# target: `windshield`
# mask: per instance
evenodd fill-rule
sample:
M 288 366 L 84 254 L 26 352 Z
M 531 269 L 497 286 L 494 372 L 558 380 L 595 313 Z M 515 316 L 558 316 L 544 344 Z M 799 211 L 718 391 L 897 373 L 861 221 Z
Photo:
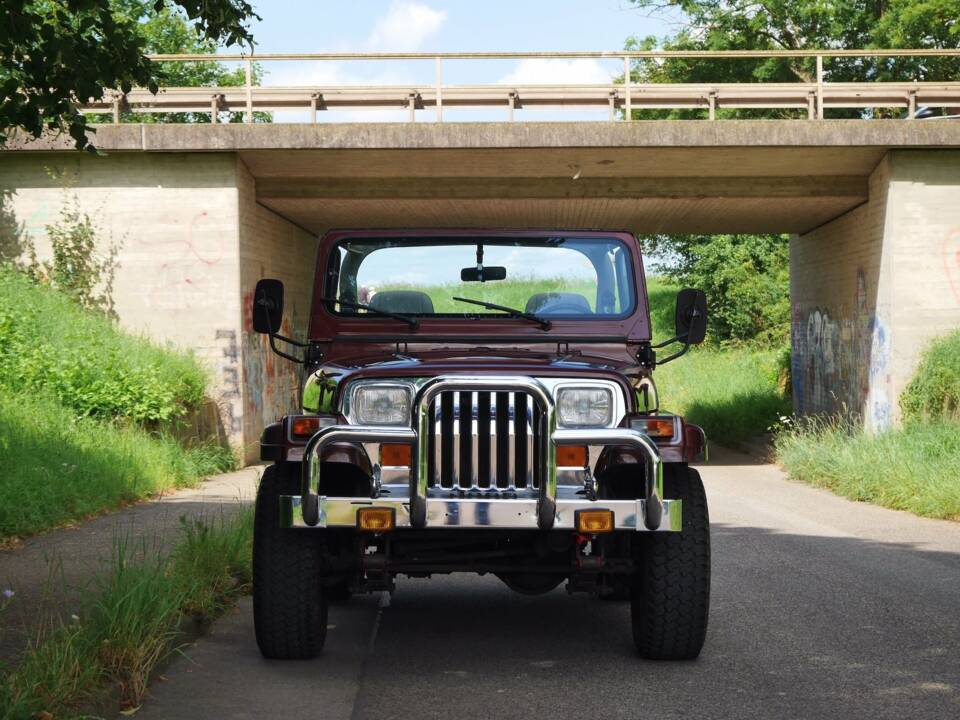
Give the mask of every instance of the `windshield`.
M 635 299 L 632 262 L 626 245 L 614 238 L 484 237 L 478 238 L 353 239 L 337 244 L 331 256 L 325 297 L 350 303 L 368 305 L 370 309 L 329 304 L 330 309 L 340 315 L 376 317 L 377 310 L 419 317 L 509 316 L 508 309 L 544 318 L 609 319 L 628 316 L 634 311 Z M 497 305 L 502 308 L 482 307 L 482 303 Z

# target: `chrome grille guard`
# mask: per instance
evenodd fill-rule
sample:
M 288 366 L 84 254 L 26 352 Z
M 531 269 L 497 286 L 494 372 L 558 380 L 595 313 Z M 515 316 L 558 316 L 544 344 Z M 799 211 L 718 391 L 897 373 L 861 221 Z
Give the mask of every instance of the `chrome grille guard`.
M 546 530 L 569 526 L 574 511 L 588 507 L 605 507 L 622 513 L 618 527 L 643 528 L 650 530 L 679 530 L 681 505 L 679 500 L 664 500 L 662 466 L 658 448 L 648 436 L 636 430 L 625 428 L 573 429 L 557 428 L 555 404 L 549 391 L 534 378 L 511 376 L 439 376 L 420 387 L 413 404 L 411 427 L 359 426 L 340 425 L 323 428 L 310 439 L 304 450 L 302 472 L 302 493 L 300 497 L 282 496 L 281 501 L 281 525 L 288 526 L 298 525 L 292 516 L 296 505 L 300 506 L 304 526 L 328 526 L 328 515 L 336 518 L 335 524 L 347 525 L 357 508 L 374 504 L 394 507 L 398 512 L 398 526 L 424 528 L 435 524 L 471 526 L 468 515 L 511 518 L 497 521 L 477 521 L 479 525 L 497 527 L 535 527 Z M 429 409 L 437 397 L 443 392 L 492 392 L 527 392 L 541 407 L 542 439 L 538 446 L 540 474 L 535 508 L 530 507 L 531 501 L 504 499 L 481 500 L 471 499 L 437 500 L 428 497 Z M 409 497 L 401 499 L 340 498 L 328 499 L 320 496 L 320 459 L 326 446 L 339 442 L 360 443 L 412 443 Z M 615 500 L 557 499 L 557 445 L 593 445 L 629 447 L 639 451 L 645 462 L 645 487 L 642 500 Z M 400 522 L 401 515 L 408 519 L 408 523 Z M 662 523 L 665 514 L 669 522 Z

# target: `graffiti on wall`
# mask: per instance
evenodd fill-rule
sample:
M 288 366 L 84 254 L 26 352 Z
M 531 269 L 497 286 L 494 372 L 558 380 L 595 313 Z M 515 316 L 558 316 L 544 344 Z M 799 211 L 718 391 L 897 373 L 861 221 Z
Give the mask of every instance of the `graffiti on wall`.
M 245 390 L 243 412 L 245 425 L 253 432 L 295 410 L 299 405 L 299 366 L 278 356 L 271 351 L 268 338 L 254 331 L 252 325 L 253 289 L 243 295 L 243 323 L 242 344 L 243 379 Z M 295 328 L 302 328 L 298 302 L 293 301 L 286 307 L 280 334 L 290 337 L 295 335 Z
M 138 236 L 137 242 L 150 257 L 162 259 L 147 276 L 143 293 L 146 304 L 153 309 L 179 310 L 223 305 L 232 301 L 229 284 L 224 282 L 223 261 L 231 255 L 230 238 L 222 233 L 222 220 L 206 211 L 200 211 L 191 216 L 182 232 L 173 231 L 160 237 Z
M 852 420 L 861 420 L 874 429 L 888 428 L 892 420 L 888 366 L 890 354 L 890 339 L 886 322 L 869 301 L 864 273 L 858 270 L 856 296 L 851 304 L 839 304 L 833 307 L 808 307 L 796 302 L 792 309 L 792 344 L 794 349 L 792 360 L 793 391 L 797 412 L 804 414 L 840 414 Z
M 222 353 L 219 370 L 221 379 L 220 386 L 220 409 L 222 421 L 229 434 L 234 436 L 242 432 L 242 426 L 239 358 L 239 349 L 237 341 L 237 332 L 233 329 L 219 329 L 214 332 L 217 344 L 222 347 Z

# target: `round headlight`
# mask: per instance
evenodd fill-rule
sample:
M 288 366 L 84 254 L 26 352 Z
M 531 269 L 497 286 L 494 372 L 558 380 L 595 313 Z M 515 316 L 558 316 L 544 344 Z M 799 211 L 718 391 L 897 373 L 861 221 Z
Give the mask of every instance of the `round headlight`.
M 352 416 L 355 422 L 361 425 L 409 425 L 411 417 L 411 400 L 409 387 L 400 385 L 371 385 L 358 387 L 353 394 Z
M 612 419 L 613 404 L 611 391 L 606 388 L 587 388 L 568 387 L 559 389 L 557 397 L 558 423 L 563 426 L 570 427 L 596 427 L 609 425 Z

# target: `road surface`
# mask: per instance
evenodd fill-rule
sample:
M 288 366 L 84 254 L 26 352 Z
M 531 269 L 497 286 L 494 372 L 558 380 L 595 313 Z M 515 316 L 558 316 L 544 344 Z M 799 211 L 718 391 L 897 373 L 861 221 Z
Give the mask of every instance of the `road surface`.
M 385 720 L 392 718 L 525 718 L 896 718 L 960 718 L 960 524 L 922 519 L 843 499 L 784 479 L 776 468 L 724 451 L 703 469 L 713 523 L 713 603 L 707 642 L 700 660 L 690 663 L 653 663 L 636 658 L 629 632 L 629 606 L 566 593 L 562 588 L 542 597 L 525 597 L 512 593 L 496 579 L 459 575 L 422 580 L 401 579 L 393 597 L 369 595 L 331 609 L 327 645 L 322 658 L 307 662 L 266 662 L 259 657 L 253 638 L 251 606 L 248 599 L 166 670 L 137 716 L 146 720 L 191 718 L 355 718 Z

